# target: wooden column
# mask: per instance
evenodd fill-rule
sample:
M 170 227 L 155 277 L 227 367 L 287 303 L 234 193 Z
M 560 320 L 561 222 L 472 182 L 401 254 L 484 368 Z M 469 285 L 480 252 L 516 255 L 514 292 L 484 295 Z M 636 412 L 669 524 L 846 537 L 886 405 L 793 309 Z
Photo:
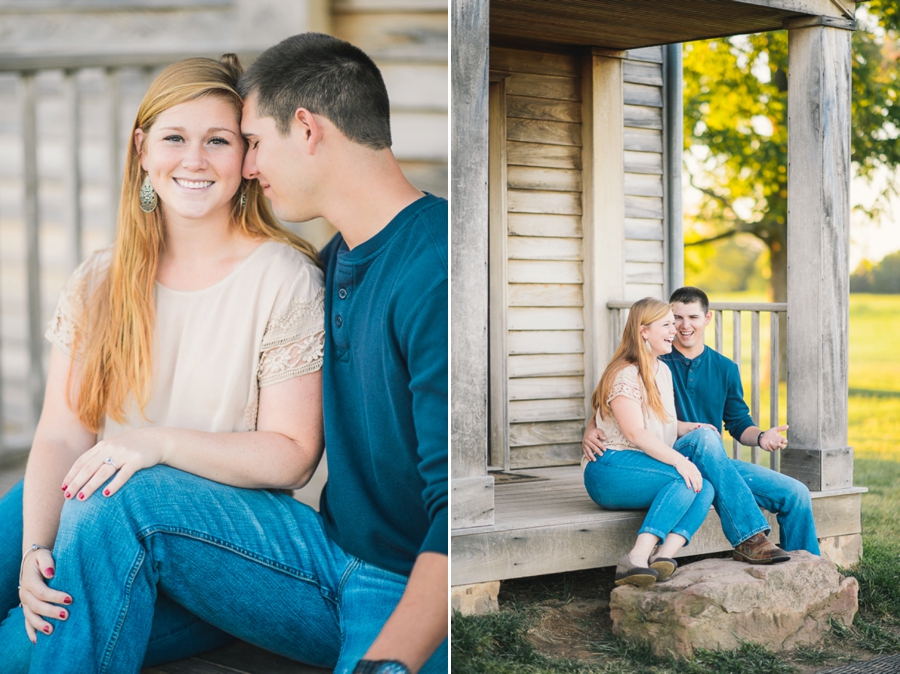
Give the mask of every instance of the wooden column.
M 627 52 L 595 48 L 585 59 L 582 78 L 583 182 L 584 284 L 585 396 L 585 417 L 592 415 L 591 396 L 612 355 L 615 342 L 607 302 L 624 299 L 625 259 L 624 113 L 623 62 Z
M 452 204 L 451 251 L 451 490 L 451 526 L 455 529 L 493 524 L 493 478 L 487 474 L 488 412 L 488 208 L 488 137 L 489 63 L 488 0 L 455 0 L 452 4 L 452 137 L 451 190 Z
M 789 31 L 788 145 L 788 399 L 789 449 L 784 452 L 781 471 L 804 482 L 812 491 L 828 491 L 852 486 L 853 454 L 847 439 L 849 294 L 850 150 L 851 32 L 853 22 L 812 17 L 785 24 Z

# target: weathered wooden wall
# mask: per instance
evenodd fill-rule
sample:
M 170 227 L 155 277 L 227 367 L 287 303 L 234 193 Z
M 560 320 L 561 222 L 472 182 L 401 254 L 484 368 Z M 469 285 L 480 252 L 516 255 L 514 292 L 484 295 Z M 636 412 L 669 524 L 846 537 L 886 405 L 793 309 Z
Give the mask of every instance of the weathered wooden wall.
M 373 58 L 381 70 L 391 99 L 393 150 L 408 178 L 419 188 L 444 197 L 448 196 L 448 116 L 449 94 L 448 65 L 448 0 L 332 0 L 330 33 L 360 47 Z
M 624 298 L 662 297 L 664 281 L 664 232 L 662 48 L 650 48 L 631 51 L 611 77 L 598 79 L 599 92 L 584 86 L 584 60 L 582 56 L 493 47 L 491 51 L 491 189 L 492 450 L 491 465 L 504 467 L 502 442 L 508 442 L 510 469 L 578 462 L 587 401 L 605 362 L 592 352 L 592 342 L 608 323 L 605 301 L 585 304 L 585 278 L 594 286 L 611 274 L 624 275 Z M 585 189 L 585 183 L 608 177 L 607 165 L 615 167 L 623 193 L 596 195 Z M 616 114 L 598 114 L 606 98 L 623 102 Z M 585 230 L 589 225 L 592 235 L 590 256 L 585 256 Z M 620 145 L 612 147 L 602 142 L 605 137 L 620 138 Z M 613 200 L 624 201 L 623 209 L 610 207 Z M 592 100 L 582 100 L 587 90 Z
M 505 118 L 491 128 L 495 141 L 505 125 L 506 185 L 497 185 L 491 200 L 503 198 L 499 191 L 505 188 L 506 212 L 491 220 L 491 229 L 505 228 L 505 252 L 491 251 L 491 277 L 506 276 L 506 305 L 495 302 L 491 308 L 492 321 L 506 320 L 506 387 L 510 468 L 566 464 L 578 458 L 584 413 L 584 301 L 583 297 L 581 67 L 578 56 L 491 48 L 491 71 L 508 75 L 499 83 L 505 90 Z M 503 386 L 504 382 L 492 381 L 492 386 Z
M 662 299 L 664 291 L 664 200 L 663 57 L 662 46 L 629 51 L 623 63 L 625 182 L 625 300 L 635 300 L 648 296 Z

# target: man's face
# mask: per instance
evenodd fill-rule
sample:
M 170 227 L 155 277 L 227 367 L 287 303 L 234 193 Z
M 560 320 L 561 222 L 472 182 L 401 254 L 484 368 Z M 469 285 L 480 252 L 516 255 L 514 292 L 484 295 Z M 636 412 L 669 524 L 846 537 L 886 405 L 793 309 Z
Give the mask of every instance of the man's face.
M 258 116 L 256 94 L 251 94 L 244 102 L 241 126 L 241 131 L 248 143 L 248 147 L 243 166 L 243 176 L 248 179 L 257 179 L 271 203 L 272 210 L 279 219 L 290 222 L 303 222 L 319 216 L 313 197 L 315 191 L 310 189 L 312 173 L 309 167 L 309 154 L 301 134 L 296 132 L 283 136 L 279 134 L 274 117 Z
M 704 313 L 700 302 L 683 303 L 678 301 L 673 306 L 676 330 L 676 343 L 686 349 L 691 349 L 704 343 L 705 328 L 710 322 L 712 315 L 711 311 Z

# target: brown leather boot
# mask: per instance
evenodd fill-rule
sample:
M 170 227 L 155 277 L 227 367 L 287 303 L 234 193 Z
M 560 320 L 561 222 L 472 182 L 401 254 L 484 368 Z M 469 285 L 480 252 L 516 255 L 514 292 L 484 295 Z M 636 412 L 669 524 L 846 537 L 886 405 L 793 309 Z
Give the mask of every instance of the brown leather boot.
M 789 561 L 790 557 L 787 553 L 779 548 L 769 541 L 763 533 L 758 533 L 736 546 L 733 552 L 733 559 L 737 561 L 741 561 L 753 564 L 773 564 Z

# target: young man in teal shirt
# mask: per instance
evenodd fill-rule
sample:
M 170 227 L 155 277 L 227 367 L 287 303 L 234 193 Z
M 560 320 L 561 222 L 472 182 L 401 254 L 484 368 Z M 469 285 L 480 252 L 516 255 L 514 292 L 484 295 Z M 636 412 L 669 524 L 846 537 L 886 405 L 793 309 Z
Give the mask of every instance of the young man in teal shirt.
M 779 451 L 788 443 L 780 433 L 788 429 L 786 425 L 763 430 L 754 424 L 744 399 L 739 372 L 735 363 L 705 345 L 704 336 L 712 317 L 707 296 L 700 288 L 684 287 L 673 292 L 670 298 L 676 321 L 676 335 L 672 353 L 662 357 L 672 372 L 678 420 L 709 424 L 721 432 L 723 423 L 732 436 L 744 445 L 759 446 L 766 451 Z M 731 463 L 743 479 L 757 505 L 775 514 L 781 531 L 781 547 L 787 550 L 806 550 L 816 555 L 820 554 L 809 492 L 806 486 L 794 479 L 765 467 L 732 458 Z M 605 450 L 604 439 L 591 419 L 584 434 L 583 447 L 586 453 L 601 453 Z M 719 510 L 719 499 L 749 498 L 743 495 L 717 493 L 714 505 Z M 703 460 L 695 456 L 694 463 Z M 703 474 L 703 464 L 697 465 Z

